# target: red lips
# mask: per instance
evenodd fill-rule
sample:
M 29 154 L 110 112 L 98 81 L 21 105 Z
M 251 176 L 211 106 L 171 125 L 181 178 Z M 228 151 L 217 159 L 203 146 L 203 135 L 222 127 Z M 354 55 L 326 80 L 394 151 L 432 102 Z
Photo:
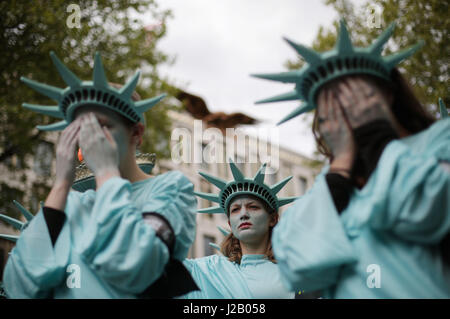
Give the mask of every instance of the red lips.
M 247 222 L 242 223 L 239 227 L 239 229 L 244 228 L 242 227 L 249 228 L 251 225 L 252 227 L 252 224 Z

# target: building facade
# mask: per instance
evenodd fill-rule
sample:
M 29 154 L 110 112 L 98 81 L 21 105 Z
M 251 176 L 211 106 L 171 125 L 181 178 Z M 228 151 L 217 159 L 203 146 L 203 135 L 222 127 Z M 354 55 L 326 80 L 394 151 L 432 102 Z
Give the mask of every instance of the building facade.
M 218 193 L 217 189 L 198 174 L 199 170 L 228 181 L 233 179 L 226 159 L 231 157 L 238 166 L 245 176 L 254 176 L 261 165 L 261 149 L 265 149 L 266 156 L 276 156 L 277 160 L 273 162 L 277 165 L 269 165 L 264 182 L 272 185 L 286 177 L 293 175 L 292 179 L 279 193 L 280 197 L 300 196 L 312 185 L 314 178 L 318 171 L 308 165 L 310 159 L 300 154 L 282 148 L 249 135 L 229 136 L 217 129 L 202 126 L 201 120 L 195 120 L 188 111 L 168 111 L 173 124 L 171 148 L 173 155 L 170 159 L 157 160 L 152 173 L 156 175 L 172 170 L 178 170 L 184 173 L 194 184 L 195 190 L 210 193 Z M 54 149 L 57 143 L 58 133 L 53 132 L 37 144 L 34 157 L 28 159 L 27 181 L 24 183 L 10 170 L 5 165 L 0 165 L 0 181 L 19 188 L 25 194 L 26 202 L 31 202 L 31 207 L 26 208 L 35 213 L 39 208 L 39 198 L 45 198 L 51 186 L 55 172 L 55 162 Z M 196 239 L 189 253 L 189 258 L 196 258 L 218 253 L 209 243 L 220 244 L 225 236 L 218 230 L 217 225 L 229 230 L 226 216 L 222 214 L 197 214 L 197 224 Z M 6 261 L 8 251 L 12 248 L 12 244 L 0 238 L 0 265 Z M 180 152 L 180 139 L 176 132 L 180 132 L 184 135 L 181 139 L 185 146 L 183 152 L 191 152 L 184 160 L 176 157 Z M 15 230 L 0 221 L 0 233 L 17 234 Z M 198 208 L 204 208 L 217 204 L 198 198 Z M 15 209 L 12 203 L 2 203 L 2 213 Z M 220 154 L 213 159 L 206 159 L 204 154 Z M 237 140 L 242 137 L 245 145 L 239 144 Z M 228 150 L 229 145 L 234 145 L 232 150 Z M 215 153 L 219 148 L 224 151 Z M 281 208 L 281 213 L 288 205 Z M 13 156 L 10 161 L 15 161 Z
M 277 159 L 274 163 L 278 167 L 269 167 L 266 171 L 265 182 L 271 185 L 289 176 L 294 176 L 279 193 L 279 197 L 300 196 L 312 185 L 318 170 L 312 168 L 309 164 L 311 160 L 307 157 L 261 140 L 256 137 L 247 135 L 241 136 L 246 145 L 240 145 L 236 140 L 240 137 L 223 135 L 219 130 L 214 131 L 202 125 L 187 112 L 178 112 L 170 111 L 169 115 L 173 122 L 173 132 L 176 129 L 182 133 L 186 133 L 183 139 L 189 138 L 189 142 L 183 141 L 191 150 L 196 149 L 201 151 L 196 154 L 192 153 L 183 160 L 177 160 L 176 155 L 181 151 L 177 144 L 179 139 L 177 134 L 172 133 L 172 159 L 157 161 L 154 171 L 155 175 L 172 170 L 181 170 L 194 184 L 195 190 L 208 193 L 218 193 L 218 189 L 202 178 L 197 172 L 204 172 L 228 181 L 233 179 L 226 156 L 231 157 L 245 176 L 254 176 L 261 165 L 260 156 L 260 148 L 268 150 L 269 155 L 275 155 Z M 218 252 L 208 243 L 220 245 L 225 237 L 216 226 L 220 226 L 229 230 L 226 214 L 198 214 L 197 216 L 197 224 L 196 239 L 189 253 L 189 258 L 197 258 L 213 254 Z M 198 209 L 218 205 L 198 197 Z M 208 162 L 208 154 L 214 153 L 218 148 L 224 151 L 220 155 L 213 160 Z M 226 154 L 225 150 L 230 143 L 235 148 Z M 199 127 L 202 126 L 201 134 L 195 134 Z M 279 209 L 281 214 L 290 204 Z M 224 143 L 220 148 L 217 143 Z M 269 153 L 275 148 L 274 154 Z M 222 138 L 217 138 L 221 134 Z

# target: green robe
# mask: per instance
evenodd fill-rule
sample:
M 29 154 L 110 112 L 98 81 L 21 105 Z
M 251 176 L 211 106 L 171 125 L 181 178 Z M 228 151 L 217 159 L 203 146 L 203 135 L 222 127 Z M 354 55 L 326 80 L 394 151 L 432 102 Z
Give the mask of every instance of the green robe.
M 184 264 L 191 274 L 201 291 L 194 291 L 183 296 L 186 299 L 251 299 L 255 298 L 262 299 L 283 299 L 294 298 L 295 294 L 285 289 L 281 283 L 278 265 L 271 262 L 263 255 L 243 255 L 240 264 L 234 262 L 230 262 L 227 257 L 216 255 L 201 258 L 184 260 Z
M 443 261 L 438 244 L 450 230 L 450 118 L 435 122 L 429 129 L 412 136 L 390 142 L 383 151 L 376 168 L 362 190 L 354 189 L 348 205 L 339 216 L 325 180 L 326 169 L 318 176 L 313 187 L 284 212 L 280 221 L 274 229 L 272 240 L 275 256 L 279 264 L 283 282 L 290 289 L 309 291 L 323 289 L 323 296 L 329 298 L 450 298 L 450 266 Z
M 180 172 L 172 171 L 146 180 L 133 183 L 118 177 L 109 179 L 98 191 L 90 190 L 83 193 L 71 191 L 68 196 L 65 212 L 67 219 L 53 248 L 46 223 L 41 209 L 22 233 L 10 255 L 5 269 L 4 280 L 5 290 L 9 298 L 134 298 L 160 277 L 169 259 L 168 247 L 156 236 L 156 232 L 142 217 L 142 212 L 155 212 L 161 214 L 168 220 L 174 231 L 176 239 L 173 257 L 181 261 L 185 259 L 188 251 L 195 238 L 195 223 L 197 202 L 193 192 L 193 184 Z

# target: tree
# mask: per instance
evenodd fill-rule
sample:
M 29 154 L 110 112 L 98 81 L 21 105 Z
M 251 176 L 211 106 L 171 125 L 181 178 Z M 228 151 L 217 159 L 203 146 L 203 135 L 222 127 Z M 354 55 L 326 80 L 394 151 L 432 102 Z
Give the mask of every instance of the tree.
M 20 81 L 21 75 L 44 83 L 60 87 L 66 87 L 52 63 L 48 53 L 53 50 L 72 71 L 82 80 L 91 80 L 94 52 L 100 51 L 109 82 L 123 83 L 139 68 L 142 72 L 138 92 L 143 99 L 165 92 L 172 94 L 174 89 L 158 74 L 158 65 L 172 62 L 167 55 L 157 49 L 157 43 L 165 35 L 167 19 L 171 16 L 171 12 L 160 10 L 154 0 L 115 1 L 97 0 L 82 1 L 75 7 L 62 0 L 4 1 L 0 2 L 0 88 L 0 165 L 4 165 L 15 174 L 15 179 L 25 182 L 27 165 L 26 160 L 35 153 L 35 145 L 49 133 L 36 130 L 35 125 L 48 124 L 56 120 L 49 117 L 26 110 L 21 107 L 22 102 L 45 105 L 55 105 L 55 101 L 50 100 L 29 88 Z M 170 153 L 168 145 L 170 130 L 170 122 L 166 113 L 167 108 L 160 106 L 147 112 L 147 130 L 141 152 L 155 152 L 158 157 L 167 157 Z M 0 210 L 13 213 L 10 204 L 13 199 L 23 201 L 24 191 L 4 183 L 0 183 Z M 134 17 L 142 13 L 151 14 L 158 28 L 144 27 L 142 21 Z M 77 28 L 77 16 L 81 17 Z M 28 202 L 24 202 L 26 206 L 31 207 Z
M 345 18 L 354 45 L 366 47 L 393 21 L 397 22 L 396 29 L 385 50 L 385 55 L 412 45 L 420 39 L 425 40 L 425 46 L 408 59 L 399 65 L 399 69 L 410 81 L 418 98 L 432 112 L 436 114 L 439 112 L 438 104 L 438 97 L 442 97 L 447 105 L 450 105 L 450 98 L 448 90 L 450 49 L 448 31 L 450 27 L 450 21 L 448 17 L 449 5 L 448 1 L 432 0 L 425 1 L 411 0 L 373 0 L 367 1 L 358 7 L 347 0 L 326 0 L 325 4 L 333 7 L 337 12 L 339 16 Z M 311 47 L 318 51 L 330 50 L 335 44 L 338 28 L 338 21 L 333 21 L 334 28 L 320 27 L 317 37 Z M 303 65 L 303 60 L 286 62 L 287 69 L 297 69 Z M 378 28 L 375 22 L 376 13 L 380 14 L 380 24 Z

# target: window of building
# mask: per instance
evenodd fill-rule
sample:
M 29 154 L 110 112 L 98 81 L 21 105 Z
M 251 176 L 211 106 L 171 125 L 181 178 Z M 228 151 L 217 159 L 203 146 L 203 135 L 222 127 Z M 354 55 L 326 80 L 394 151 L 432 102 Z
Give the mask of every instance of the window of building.
M 303 195 L 306 192 L 307 188 L 307 179 L 304 177 L 300 176 L 299 178 L 298 176 L 299 191 L 299 195 Z
M 204 193 L 212 193 L 211 188 L 211 184 L 207 181 L 202 178 L 200 181 L 200 191 Z M 216 203 L 208 201 L 208 200 L 198 197 L 198 198 L 200 201 L 200 207 L 202 208 L 206 208 L 211 207 L 217 205 Z M 201 214 L 206 216 L 211 219 L 212 219 L 214 214 Z
M 245 177 L 246 173 L 245 166 L 246 165 L 245 162 L 245 158 L 241 157 L 242 156 L 237 156 L 236 159 L 236 165 Z
M 204 252 L 204 256 L 209 256 L 215 254 L 215 252 L 214 248 L 209 245 L 209 243 L 215 243 L 215 238 L 212 236 L 204 235 L 203 238 Z
M 223 161 L 222 163 L 218 163 L 218 177 L 227 181 L 228 180 L 228 176 L 227 172 L 228 168 L 228 164 L 227 163 Z
M 202 169 L 207 170 L 208 170 L 209 166 L 209 163 L 207 161 L 208 156 L 207 151 L 206 149 L 208 144 L 206 143 L 202 143 L 201 146 L 202 153 L 200 166 L 201 166 Z M 209 149 L 208 149 L 209 151 L 211 150 Z
M 277 183 L 278 181 L 278 174 L 274 170 L 268 169 L 267 169 L 265 177 L 266 181 L 265 182 L 269 185 L 271 186 Z
M 294 186 L 294 181 L 292 180 L 286 184 L 284 188 L 286 196 L 296 196 L 297 194 L 296 190 Z M 293 172 L 292 165 L 289 163 L 284 163 L 283 179 L 284 178 L 294 175 Z

